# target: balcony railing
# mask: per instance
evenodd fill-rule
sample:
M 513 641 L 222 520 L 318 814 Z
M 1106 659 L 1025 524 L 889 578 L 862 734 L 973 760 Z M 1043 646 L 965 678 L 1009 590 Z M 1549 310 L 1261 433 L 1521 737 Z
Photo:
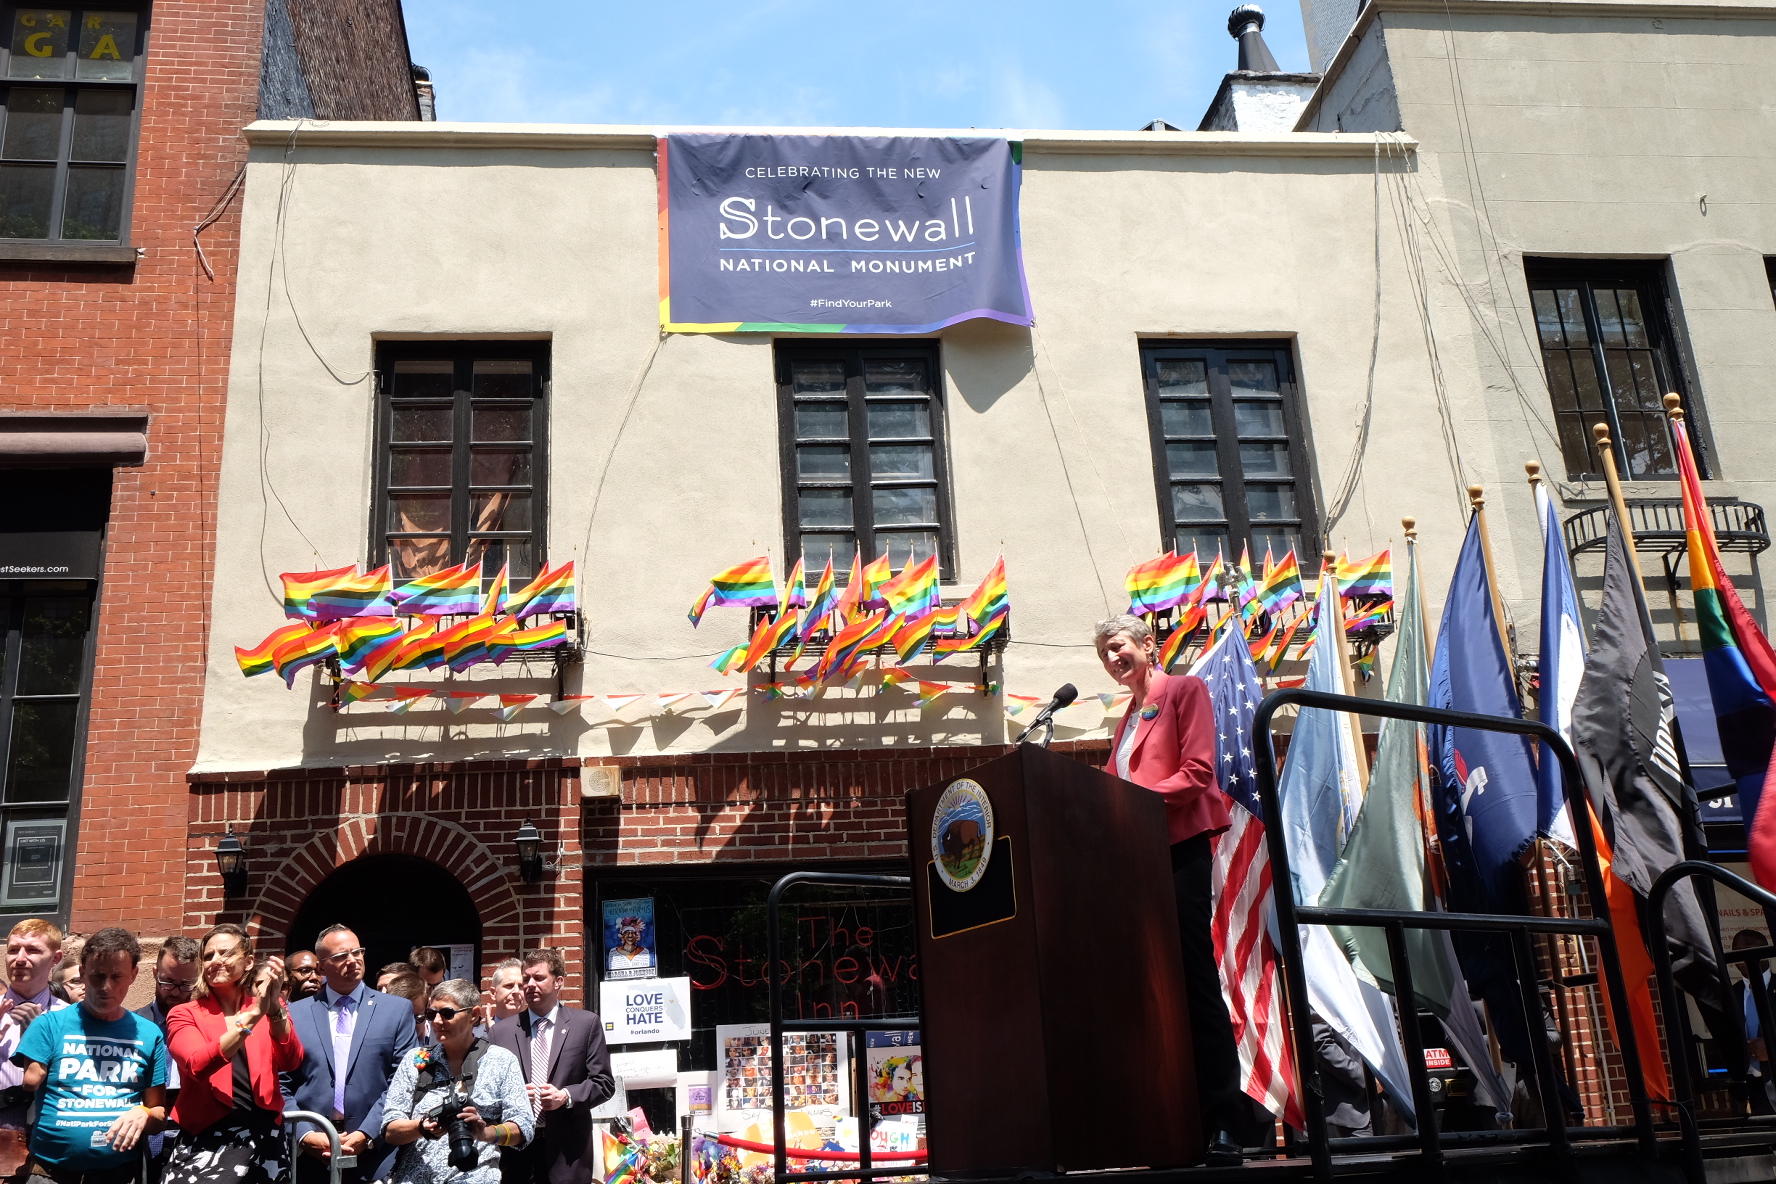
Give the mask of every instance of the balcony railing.
M 1642 554 L 1655 554 L 1668 558 L 1683 552 L 1687 546 L 1680 499 L 1626 499 L 1636 550 Z M 1753 503 L 1724 498 L 1708 500 L 1719 550 L 1757 555 L 1770 547 L 1770 541 L 1763 508 Z M 1574 557 L 1589 551 L 1604 549 L 1606 541 L 1606 505 L 1599 505 L 1575 514 L 1564 522 L 1563 530 L 1568 553 Z

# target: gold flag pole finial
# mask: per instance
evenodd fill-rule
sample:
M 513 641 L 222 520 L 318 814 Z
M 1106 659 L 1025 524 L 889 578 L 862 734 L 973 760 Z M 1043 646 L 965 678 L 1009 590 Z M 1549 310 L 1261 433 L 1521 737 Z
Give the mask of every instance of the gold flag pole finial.
M 1671 419 L 1681 421 L 1686 417 L 1683 409 L 1681 396 L 1674 392 L 1666 394 L 1663 398 L 1663 404 L 1667 414 Z
M 1534 488 L 1542 482 L 1542 467 L 1540 461 L 1532 460 L 1525 463 L 1525 468 L 1528 483 Z
M 1473 484 L 1468 487 L 1470 503 L 1478 524 L 1487 580 L 1498 634 L 1515 678 L 1516 657 L 1506 620 L 1502 598 L 1499 589 L 1485 509 L 1485 501 L 1483 485 Z
M 1403 516 L 1401 522 L 1405 537 L 1410 541 L 1415 541 L 1417 533 L 1416 528 L 1416 519 L 1412 516 Z

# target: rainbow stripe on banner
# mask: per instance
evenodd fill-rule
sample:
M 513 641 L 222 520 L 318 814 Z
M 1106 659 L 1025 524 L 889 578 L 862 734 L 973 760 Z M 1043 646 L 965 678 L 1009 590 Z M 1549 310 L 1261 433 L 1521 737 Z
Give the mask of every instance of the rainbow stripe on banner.
M 395 589 L 392 594 L 399 614 L 437 616 L 478 614 L 482 607 L 481 567 L 478 562 L 472 566 L 461 564 L 415 579 Z

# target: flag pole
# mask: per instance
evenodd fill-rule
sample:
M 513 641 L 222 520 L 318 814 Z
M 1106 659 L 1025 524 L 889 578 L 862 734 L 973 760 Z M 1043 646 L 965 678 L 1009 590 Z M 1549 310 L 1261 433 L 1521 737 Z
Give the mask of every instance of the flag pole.
M 1336 557 L 1334 552 L 1328 549 L 1323 552 L 1323 580 L 1331 579 L 1333 596 L 1330 611 L 1335 620 L 1321 624 L 1333 630 L 1343 689 L 1346 695 L 1355 696 L 1354 678 L 1349 659 L 1341 594 L 1338 585 Z M 1349 713 L 1348 720 L 1353 736 L 1360 788 L 1366 793 L 1369 777 L 1369 769 L 1362 729 L 1360 713 Z M 1321 602 L 1326 602 L 1322 593 Z
M 1418 599 L 1424 650 L 1428 654 L 1434 651 L 1434 642 L 1424 596 L 1421 588 Z M 1406 516 L 1401 519 L 1404 534 L 1408 544 L 1409 559 L 1415 560 L 1417 540 L 1416 519 L 1412 516 Z
M 1631 567 L 1641 588 L 1641 593 L 1644 600 L 1644 584 L 1631 524 L 1616 467 L 1609 424 L 1601 422 L 1593 425 L 1593 433 L 1604 472 L 1608 494 L 1624 536 L 1624 542 Z
M 1484 507 L 1485 503 L 1482 485 L 1475 484 L 1468 487 L 1471 506 L 1478 524 L 1486 570 L 1488 586 L 1498 634 L 1509 663 L 1514 687 L 1518 682 L 1516 657 L 1505 615 L 1496 575 L 1496 569 Z

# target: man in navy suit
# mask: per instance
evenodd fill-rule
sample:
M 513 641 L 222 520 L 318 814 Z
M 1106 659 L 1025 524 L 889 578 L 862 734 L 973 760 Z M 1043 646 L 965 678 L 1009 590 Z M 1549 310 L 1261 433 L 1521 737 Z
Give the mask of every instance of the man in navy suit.
M 358 1163 L 341 1174 L 345 1184 L 387 1179 L 396 1149 L 380 1142 L 384 1098 L 396 1065 L 417 1043 L 410 1002 L 373 990 L 364 983 L 365 954 L 354 932 L 339 924 L 323 931 L 314 948 L 326 981 L 322 991 L 289 1007 L 305 1057 L 285 1086 L 297 1108 L 328 1115 L 340 1131 L 342 1153 L 356 1157 Z M 329 1145 L 326 1135 L 309 1125 L 301 1136 L 303 1154 L 297 1165 L 299 1177 L 305 1184 L 325 1179 Z
M 603 1177 L 601 1153 L 590 1112 L 614 1094 L 614 1082 L 602 1024 L 597 1015 L 559 1002 L 566 983 L 564 958 L 558 949 L 538 949 L 522 957 L 522 986 L 527 1004 L 526 1010 L 495 1023 L 488 1041 L 517 1055 L 536 1117 L 536 1134 L 525 1148 L 501 1151 L 501 1184 L 589 1184 Z

